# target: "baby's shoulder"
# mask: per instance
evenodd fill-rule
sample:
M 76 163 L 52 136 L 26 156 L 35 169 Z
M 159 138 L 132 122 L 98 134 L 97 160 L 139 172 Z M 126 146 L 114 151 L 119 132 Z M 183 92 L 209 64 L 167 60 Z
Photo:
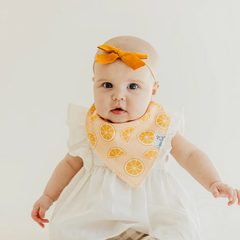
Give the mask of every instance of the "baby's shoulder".
M 179 130 L 178 130 L 175 136 L 172 138 L 171 143 L 172 148 L 170 152 L 170 153 L 173 157 L 179 164 L 180 166 L 184 167 L 186 162 L 193 151 L 194 151 L 198 148 L 184 137 L 181 135 Z

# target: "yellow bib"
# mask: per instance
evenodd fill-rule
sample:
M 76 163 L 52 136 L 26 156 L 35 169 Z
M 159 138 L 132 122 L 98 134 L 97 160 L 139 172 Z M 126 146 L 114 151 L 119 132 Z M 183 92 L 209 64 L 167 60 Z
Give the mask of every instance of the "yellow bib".
M 137 190 L 148 175 L 157 157 L 160 152 L 167 134 L 170 125 L 171 117 L 166 111 L 164 107 L 155 101 L 151 101 L 145 114 L 141 118 L 129 122 L 119 123 L 111 123 L 103 119 L 96 111 L 95 104 L 93 103 L 86 116 L 85 123 L 85 128 L 87 137 L 90 144 L 93 149 L 102 161 L 116 174 L 123 180 Z

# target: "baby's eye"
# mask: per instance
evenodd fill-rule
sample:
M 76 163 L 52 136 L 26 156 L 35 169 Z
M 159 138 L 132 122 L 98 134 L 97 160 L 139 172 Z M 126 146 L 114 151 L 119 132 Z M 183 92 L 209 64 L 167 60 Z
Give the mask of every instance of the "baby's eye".
M 112 85 L 110 82 L 104 82 L 103 85 L 104 87 L 109 88 L 113 86 Z M 136 89 L 138 86 L 138 85 L 134 83 L 129 85 L 130 87 L 130 89 Z M 135 86 L 132 88 L 131 87 L 131 86 Z M 106 84 L 106 85 L 105 86 L 105 84 Z M 109 87 L 107 87 L 107 86 L 108 86 Z
M 108 86 L 113 84 L 109 83 L 110 82 L 105 82 L 104 81 L 103 85 L 103 87 L 105 83 L 107 84 L 105 85 L 109 85 Z M 109 87 L 107 87 L 107 88 L 108 88 Z
M 133 89 L 136 89 L 138 86 L 137 84 L 133 83 L 133 84 L 130 84 L 131 87 L 132 85 L 134 86 L 135 85 L 135 87 Z M 137 86 L 137 87 L 136 87 Z

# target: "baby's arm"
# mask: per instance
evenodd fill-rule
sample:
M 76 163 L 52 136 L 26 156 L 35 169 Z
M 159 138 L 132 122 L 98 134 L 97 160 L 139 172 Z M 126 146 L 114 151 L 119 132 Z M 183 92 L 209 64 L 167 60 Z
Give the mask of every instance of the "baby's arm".
M 44 228 L 44 224 L 42 223 L 48 223 L 49 221 L 48 219 L 44 219 L 45 215 L 45 213 L 50 207 L 59 197 L 64 188 L 68 185 L 70 181 L 75 175 L 82 167 L 83 166 L 83 162 L 81 158 L 77 156 L 77 157 L 70 156 L 68 152 L 67 154 L 63 160 L 58 164 L 53 173 L 46 187 L 45 188 L 43 195 L 34 203 L 31 215 L 34 221 L 36 221 L 40 226 Z
M 192 177 L 196 180 L 215 197 L 228 197 L 229 199 L 228 206 L 232 205 L 238 197 L 238 204 L 240 205 L 240 189 L 234 189 L 230 186 L 222 182 L 221 178 L 217 170 L 212 162 L 208 156 L 201 150 L 195 146 L 186 139 L 178 132 L 173 138 L 171 144 L 172 145 L 171 154 L 176 160 L 185 170 L 189 172 Z
M 83 162 L 81 158 L 77 156 L 77 157 L 70 156 L 68 152 L 67 154 L 63 160 L 58 164 L 53 173 L 44 190 L 43 194 L 49 197 L 55 201 L 59 198 L 60 195 L 64 188 L 68 185 L 70 181 L 75 175 L 83 166 Z
M 196 179 L 203 187 L 209 191 L 210 191 L 210 187 L 212 183 L 219 181 L 222 181 L 221 178 L 213 164 L 207 155 L 201 150 L 194 145 L 181 135 L 178 130 L 178 132 L 173 138 L 171 143 L 172 147 L 170 153 L 178 163 Z

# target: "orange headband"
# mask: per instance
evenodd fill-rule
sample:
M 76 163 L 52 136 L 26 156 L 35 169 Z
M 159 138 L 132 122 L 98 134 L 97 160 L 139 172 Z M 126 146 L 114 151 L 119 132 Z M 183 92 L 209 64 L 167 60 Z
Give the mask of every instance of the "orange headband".
M 155 79 L 154 75 L 151 70 L 149 66 L 144 62 L 140 59 L 147 59 L 149 55 L 135 52 L 126 52 L 107 44 L 103 44 L 103 45 L 98 46 L 98 48 L 108 53 L 109 54 L 97 54 L 96 60 L 93 62 L 97 61 L 95 62 L 106 64 L 114 62 L 116 59 L 120 58 L 120 59 L 134 70 L 135 70 L 146 65 L 149 69 L 155 81 Z

